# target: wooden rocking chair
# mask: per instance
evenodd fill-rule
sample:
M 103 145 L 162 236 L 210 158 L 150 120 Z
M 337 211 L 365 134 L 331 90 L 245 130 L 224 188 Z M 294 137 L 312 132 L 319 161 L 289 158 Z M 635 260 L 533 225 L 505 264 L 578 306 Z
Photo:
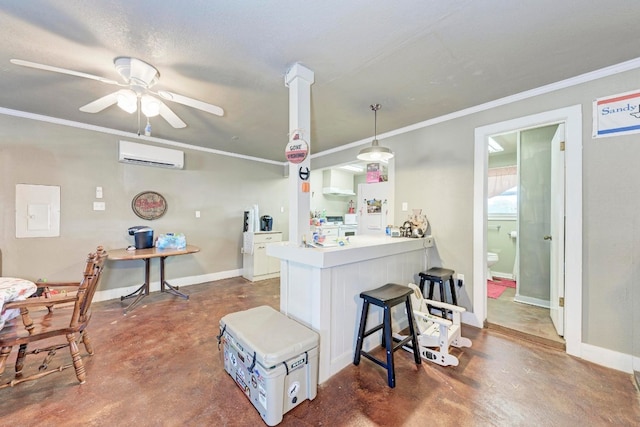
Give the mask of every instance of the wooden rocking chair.
M 85 382 L 86 373 L 77 343 L 82 341 L 88 354 L 94 354 L 86 329 L 91 316 L 90 308 L 108 253 L 99 245 L 97 251 L 88 255 L 84 272 L 84 277 L 80 283 L 37 283 L 45 289 L 41 296 L 29 298 L 24 301 L 9 302 L 4 306 L 8 309 L 20 309 L 20 316 L 7 323 L 0 331 L 0 376 L 4 373 L 7 360 L 13 346 L 19 345 L 15 367 L 15 378 L 8 382 L 0 384 L 0 388 L 10 387 L 23 382 L 37 379 L 73 366 L 80 385 Z M 45 357 L 37 372 L 25 377 L 22 372 L 27 355 L 34 355 L 44 353 Z M 70 349 L 72 363 L 47 370 L 57 351 L 66 347 Z M 38 343 L 42 348 L 28 350 L 26 346 L 31 343 Z M 61 289 L 55 295 L 52 288 Z M 58 337 L 65 337 L 64 341 Z

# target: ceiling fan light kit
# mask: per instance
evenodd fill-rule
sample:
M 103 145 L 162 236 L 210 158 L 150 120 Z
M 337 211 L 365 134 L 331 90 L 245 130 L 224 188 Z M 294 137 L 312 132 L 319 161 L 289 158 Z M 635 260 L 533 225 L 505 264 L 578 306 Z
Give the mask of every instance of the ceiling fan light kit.
M 130 114 L 136 112 L 137 108 L 137 96 L 133 91 L 129 90 L 122 89 L 117 92 L 117 106 L 126 112 Z
M 159 71 L 151 65 L 143 61 L 136 58 L 126 57 L 118 57 L 114 59 L 115 69 L 128 84 L 134 85 L 138 85 L 145 89 L 148 89 L 152 87 L 158 82 L 160 75 Z
M 105 84 L 120 86 L 122 89 L 104 96 L 85 105 L 80 107 L 80 111 L 88 113 L 98 113 L 115 104 L 124 111 L 130 114 L 140 112 L 148 118 L 159 115 L 174 128 L 183 128 L 187 125 L 165 104 L 159 99 L 152 95 L 215 115 L 224 116 L 224 111 L 221 107 L 171 92 L 163 90 L 154 92 L 150 89 L 159 82 L 160 73 L 154 66 L 137 58 L 120 56 L 114 59 L 114 67 L 125 83 L 121 83 L 110 79 L 78 71 L 17 59 L 11 59 L 10 62 L 15 65 L 95 80 Z
M 148 118 L 157 116 L 160 112 L 160 101 L 146 94 L 141 97 L 141 109 L 144 115 Z
M 371 104 L 370 108 L 374 113 L 374 137 L 371 146 L 362 149 L 357 156 L 358 159 L 364 161 L 381 161 L 385 162 L 394 157 L 394 153 L 389 148 L 379 145 L 377 138 L 377 111 L 381 108 L 381 104 Z

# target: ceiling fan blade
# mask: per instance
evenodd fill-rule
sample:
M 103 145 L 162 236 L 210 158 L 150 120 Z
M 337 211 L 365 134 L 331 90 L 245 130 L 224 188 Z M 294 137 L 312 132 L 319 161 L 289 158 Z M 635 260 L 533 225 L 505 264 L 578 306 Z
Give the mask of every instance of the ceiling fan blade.
M 172 127 L 177 128 L 182 128 L 186 127 L 186 123 L 185 123 L 168 107 L 163 102 L 159 101 L 160 104 L 159 113 Z
M 220 116 L 224 116 L 224 111 L 221 107 L 203 102 L 196 99 L 191 98 L 171 92 L 165 91 L 158 91 L 158 95 L 165 99 L 207 112 L 214 115 Z
M 99 76 L 98 76 L 77 71 L 52 66 L 18 59 L 11 59 L 10 62 L 16 65 L 37 69 L 75 76 L 99 81 L 103 83 L 117 85 L 123 85 L 116 81 Z
M 88 113 L 97 113 L 117 103 L 118 98 L 117 97 L 119 91 L 115 92 L 107 95 L 85 105 L 79 108 L 81 112 L 82 111 Z

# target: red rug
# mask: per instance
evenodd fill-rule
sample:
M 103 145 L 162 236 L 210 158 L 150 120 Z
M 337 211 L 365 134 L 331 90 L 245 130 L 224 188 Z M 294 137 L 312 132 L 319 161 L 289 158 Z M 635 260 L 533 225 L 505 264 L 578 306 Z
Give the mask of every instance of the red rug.
M 513 280 L 508 279 L 504 278 L 495 278 L 492 280 L 488 280 L 498 285 L 504 286 L 512 288 L 516 288 L 516 282 Z
M 499 298 L 502 294 L 508 287 L 512 288 L 516 288 L 516 282 L 512 280 L 504 279 L 498 280 L 487 280 L 487 297 L 494 299 Z

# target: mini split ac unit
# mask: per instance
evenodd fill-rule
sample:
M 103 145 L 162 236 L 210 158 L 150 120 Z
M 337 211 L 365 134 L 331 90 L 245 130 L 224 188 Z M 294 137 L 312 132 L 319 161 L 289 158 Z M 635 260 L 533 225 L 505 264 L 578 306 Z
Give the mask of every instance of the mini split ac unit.
M 120 140 L 119 145 L 119 161 L 125 163 L 177 169 L 183 169 L 184 165 L 184 152 L 177 150 Z

